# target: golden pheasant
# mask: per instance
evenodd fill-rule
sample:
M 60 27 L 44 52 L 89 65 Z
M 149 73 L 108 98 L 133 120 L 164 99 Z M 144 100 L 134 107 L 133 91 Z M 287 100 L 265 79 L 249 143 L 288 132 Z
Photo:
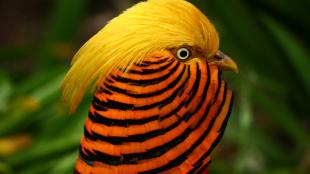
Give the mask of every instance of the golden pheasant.
M 95 91 L 84 129 L 84 134 L 81 140 L 79 156 L 75 166 L 75 173 L 86 174 L 136 174 L 165 173 L 177 174 L 194 173 L 206 173 L 206 168 L 210 161 L 210 154 L 222 136 L 225 128 L 232 103 L 232 91 L 228 89 L 225 81 L 221 79 L 221 70 L 237 71 L 237 66 L 232 59 L 219 51 L 219 38 L 216 30 L 206 16 L 190 3 L 184 0 L 149 0 L 137 4 L 113 19 L 81 48 L 74 57 L 71 68 L 66 76 L 62 86 L 64 97 L 70 104 L 72 112 L 76 109 L 87 89 L 91 86 L 95 87 Z

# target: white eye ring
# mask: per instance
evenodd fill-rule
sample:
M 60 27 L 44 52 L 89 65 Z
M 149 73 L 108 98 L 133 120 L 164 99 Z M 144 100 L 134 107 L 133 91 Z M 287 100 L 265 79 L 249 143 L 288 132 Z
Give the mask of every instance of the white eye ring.
M 190 56 L 191 58 L 191 51 L 187 48 L 183 48 L 185 47 L 178 49 L 177 52 L 177 57 L 182 60 L 185 60 L 189 58 Z

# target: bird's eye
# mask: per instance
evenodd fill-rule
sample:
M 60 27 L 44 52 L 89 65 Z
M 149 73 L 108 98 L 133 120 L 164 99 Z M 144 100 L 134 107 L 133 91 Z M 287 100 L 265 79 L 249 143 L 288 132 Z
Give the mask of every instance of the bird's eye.
M 181 48 L 177 50 L 177 57 L 182 60 L 185 60 L 191 57 L 191 51 L 187 48 Z

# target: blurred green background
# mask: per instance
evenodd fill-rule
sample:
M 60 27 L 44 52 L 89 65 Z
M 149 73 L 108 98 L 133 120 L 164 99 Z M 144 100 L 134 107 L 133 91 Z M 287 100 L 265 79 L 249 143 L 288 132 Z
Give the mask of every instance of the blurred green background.
M 221 49 L 232 57 L 239 63 L 240 74 L 225 73 L 230 85 L 235 91 L 235 103 L 228 127 L 221 143 L 213 154 L 213 161 L 210 166 L 210 173 L 216 174 L 225 173 L 262 173 L 279 174 L 310 173 L 310 113 L 309 109 L 310 89 L 310 48 L 309 44 L 310 36 L 310 0 L 192 0 L 213 22 L 219 31 L 221 38 Z M 100 29 L 110 19 L 137 1 L 121 0 L 1 0 L 0 5 L 0 18 L 2 22 L 0 29 L 0 139 L 0 174 L 71 174 L 76 156 L 91 97 L 86 97 L 76 113 L 70 116 L 61 100 L 60 84 L 70 64 L 70 60 L 79 47 Z

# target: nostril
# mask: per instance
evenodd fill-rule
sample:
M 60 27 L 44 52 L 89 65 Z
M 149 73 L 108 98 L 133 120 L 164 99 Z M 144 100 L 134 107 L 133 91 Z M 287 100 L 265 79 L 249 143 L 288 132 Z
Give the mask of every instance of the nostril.
M 217 62 L 223 60 L 225 58 L 225 54 L 220 51 L 218 51 L 215 55 L 207 59 L 208 62 L 211 63 Z
M 220 60 L 224 59 L 226 56 L 223 52 L 219 51 L 214 55 L 214 57 L 215 59 Z

